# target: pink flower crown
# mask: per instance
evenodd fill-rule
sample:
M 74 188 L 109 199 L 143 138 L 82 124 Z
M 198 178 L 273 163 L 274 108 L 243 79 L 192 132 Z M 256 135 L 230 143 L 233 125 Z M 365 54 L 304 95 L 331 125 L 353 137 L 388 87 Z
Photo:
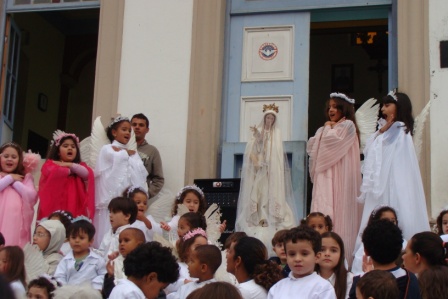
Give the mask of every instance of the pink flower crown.
M 69 137 L 73 138 L 77 144 L 77 145 L 79 149 L 79 139 L 75 134 L 71 133 L 67 133 L 61 130 L 56 130 L 53 134 L 53 139 L 51 143 L 52 146 L 54 142 L 55 147 L 56 146 L 59 146 L 62 138 Z
M 205 238 L 207 238 L 207 235 L 205 231 L 201 228 L 197 228 L 191 231 L 190 231 L 184 235 L 183 240 L 184 241 L 188 240 L 188 239 L 192 238 L 197 235 L 200 235 L 204 237 Z

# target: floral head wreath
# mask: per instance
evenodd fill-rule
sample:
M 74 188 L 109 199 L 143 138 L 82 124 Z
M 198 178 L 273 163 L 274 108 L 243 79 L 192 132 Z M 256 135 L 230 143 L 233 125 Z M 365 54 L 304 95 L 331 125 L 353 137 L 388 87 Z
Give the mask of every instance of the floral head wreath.
M 398 99 L 396 95 L 396 90 L 392 90 L 386 95 L 392 97 L 397 103 Z
M 51 214 L 55 214 L 56 213 L 64 215 L 66 217 L 72 222 L 74 221 L 73 217 L 64 210 L 57 210 L 55 211 Z
M 117 123 L 122 121 L 126 121 L 130 122 L 129 118 L 124 116 L 120 116 L 116 117 L 109 125 L 109 128 L 112 128 L 113 125 Z
M 375 207 L 371 213 L 371 217 L 373 217 L 377 214 L 379 210 L 386 207 L 391 209 L 396 212 L 395 213 L 398 219 L 398 214 L 397 209 L 396 209 L 393 207 L 389 205 L 384 204 L 380 204 Z
M 84 220 L 90 222 L 88 223 L 92 223 L 92 220 L 87 217 L 83 215 L 82 215 L 80 216 L 79 216 L 73 219 L 72 223 L 74 223 L 78 221 Z
M 53 134 L 53 140 L 51 141 L 51 145 L 59 146 L 62 139 L 66 137 L 71 137 L 76 142 L 78 147 L 79 147 L 79 139 L 75 134 L 71 133 L 67 133 L 61 130 L 56 130 Z
M 145 191 L 142 187 L 138 186 L 132 186 L 128 189 L 127 193 L 127 197 L 130 198 L 131 193 L 133 193 L 135 191 L 141 192 L 145 194 L 147 198 L 149 198 L 148 194 L 149 193 Z
M 193 236 L 199 235 L 204 236 L 202 237 L 207 238 L 207 235 L 205 231 L 201 228 L 197 228 L 193 230 L 186 233 L 183 238 L 183 241 L 185 241 L 189 239 L 195 237 Z
M 189 190 L 194 190 L 198 192 L 201 195 L 202 199 L 205 197 L 203 192 L 197 185 L 193 184 L 194 185 L 188 185 L 182 188 L 177 194 L 176 198 L 179 202 L 180 201 L 181 195 L 185 192 Z
M 355 99 L 352 99 L 346 96 L 346 95 L 342 93 L 335 92 L 330 94 L 330 98 L 339 98 L 346 101 L 347 102 L 351 104 L 355 104 Z

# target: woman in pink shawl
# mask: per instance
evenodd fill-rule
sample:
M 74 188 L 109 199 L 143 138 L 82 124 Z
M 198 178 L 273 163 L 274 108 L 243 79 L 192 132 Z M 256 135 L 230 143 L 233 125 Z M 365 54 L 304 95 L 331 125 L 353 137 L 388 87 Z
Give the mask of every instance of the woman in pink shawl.
M 57 130 L 53 135 L 53 142 L 46 161 L 42 167 L 39 185 L 39 191 L 40 205 L 37 219 L 41 219 L 48 216 L 56 210 L 63 210 L 71 212 L 74 217 L 83 216 L 93 219 L 95 211 L 95 198 L 94 200 L 95 189 L 94 174 L 91 168 L 81 161 L 79 146 L 79 138 L 74 134 Z
M 328 120 L 323 127 L 319 128 L 314 136 L 309 139 L 307 149 L 309 156 L 309 171 L 313 186 L 311 212 L 320 212 L 331 217 L 334 224 L 334 230 L 343 238 L 345 245 L 346 259 L 351 262 L 357 233 L 362 213 L 362 205 L 357 202 L 361 180 L 358 129 L 356 124 L 354 106 L 355 101 L 340 93 L 332 93 L 327 103 L 326 111 Z
M 40 156 L 32 154 L 24 154 L 29 156 L 24 158 L 24 155 L 19 145 L 13 142 L 10 142 L 0 146 L 0 231 L 4 236 L 6 246 L 13 246 L 17 245 L 23 248 L 26 243 L 31 241 L 31 224 L 34 213 L 34 206 L 37 201 L 37 193 L 34 187 L 33 177 L 29 171 L 36 166 Z M 33 166 L 28 168 L 31 159 Z

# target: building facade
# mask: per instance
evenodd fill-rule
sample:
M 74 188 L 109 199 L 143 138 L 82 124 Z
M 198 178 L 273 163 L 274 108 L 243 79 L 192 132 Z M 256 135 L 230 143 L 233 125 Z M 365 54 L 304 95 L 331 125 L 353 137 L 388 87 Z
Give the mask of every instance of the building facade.
M 101 115 L 104 125 L 118 113 L 127 116 L 140 112 L 147 114 L 151 122 L 148 140 L 161 151 L 167 188 L 173 192 L 199 178 L 238 177 L 248 130 L 260 113 L 257 109 L 264 103 L 274 101 L 280 105 L 285 144 L 292 167 L 292 176 L 296 199 L 302 203 L 299 213 L 304 216 L 311 187 L 307 184 L 306 141 L 323 122 L 323 109 L 329 93 L 335 88 L 346 91 L 360 103 L 371 97 L 381 98 L 393 87 L 410 94 L 416 116 L 429 100 L 433 101 L 424 136 L 424 147 L 420 164 L 430 214 L 433 218 L 448 202 L 444 197 L 448 190 L 445 180 L 448 176 L 443 156 L 448 149 L 448 138 L 443 129 L 448 125 L 444 113 L 448 108 L 444 100 L 448 95 L 448 69 L 441 67 L 440 41 L 448 40 L 448 4 L 443 0 L 426 1 L 386 0 L 321 0 L 227 0 L 208 1 L 204 0 L 163 1 L 159 0 L 44 1 L 6 0 L 2 1 L 2 32 L 10 38 L 2 53 L 4 64 L 13 70 L 2 69 L 2 142 L 13 139 L 28 148 L 42 147 L 56 128 L 72 131 L 84 137 L 88 135 L 92 119 Z M 19 37 L 19 49 L 12 47 L 14 33 Z M 20 59 L 13 59 L 14 48 Z

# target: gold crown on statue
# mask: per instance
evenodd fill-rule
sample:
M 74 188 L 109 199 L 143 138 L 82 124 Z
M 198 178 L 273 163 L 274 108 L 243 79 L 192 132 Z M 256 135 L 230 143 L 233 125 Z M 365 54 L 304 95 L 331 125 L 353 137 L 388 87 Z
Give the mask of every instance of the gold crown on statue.
M 277 113 L 279 113 L 279 107 L 275 105 L 275 103 L 267 105 L 265 103 L 263 106 L 263 112 L 270 111 L 268 110 L 275 111 Z

